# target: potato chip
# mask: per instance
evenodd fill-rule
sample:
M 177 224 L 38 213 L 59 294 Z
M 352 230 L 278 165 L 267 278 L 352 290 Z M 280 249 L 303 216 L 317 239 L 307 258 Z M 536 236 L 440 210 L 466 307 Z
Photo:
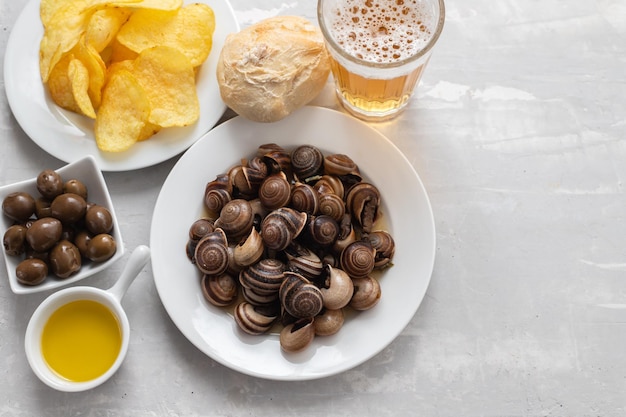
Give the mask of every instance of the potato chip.
M 40 44 L 40 70 L 42 81 L 47 82 L 50 72 L 65 53 L 71 50 L 78 42 L 84 31 L 85 25 L 89 15 L 88 10 L 80 10 L 74 3 L 69 3 L 58 9 L 46 28 Z
M 153 123 L 147 122 L 141 132 L 138 138 L 138 141 L 143 141 L 149 139 L 161 130 L 161 126 L 157 125 Z
M 119 43 L 118 39 L 114 39 L 110 46 L 111 50 L 109 61 L 111 63 L 135 59 L 139 54 L 129 49 L 125 46 Z
M 40 5 L 40 17 L 45 29 L 57 17 L 65 16 L 66 17 L 71 13 L 66 11 L 63 15 L 55 16 L 60 10 L 66 10 L 70 9 L 77 13 L 84 11 L 88 11 L 91 13 L 94 9 L 108 6 L 112 7 L 116 7 L 128 5 L 133 5 L 144 3 L 142 0 L 117 0 L 113 1 L 109 0 L 41 0 Z M 168 0 L 164 0 L 163 3 L 169 6 L 176 1 Z M 181 7 L 171 7 L 171 10 Z M 147 1 L 147 3 L 153 3 L 153 1 Z M 153 7 L 148 4 L 147 7 Z
M 77 112 L 78 108 L 75 102 L 68 73 L 69 62 L 74 58 L 72 54 L 67 54 L 60 60 L 59 60 L 52 70 L 48 82 L 48 88 L 52 100 L 60 107 L 64 109 Z
M 164 45 L 143 50 L 133 62 L 133 74 L 146 91 L 151 106 L 150 121 L 162 127 L 181 126 L 186 126 L 195 122 L 199 116 L 199 103 L 195 83 L 195 74 L 190 62 L 184 54 L 176 49 Z
M 92 14 L 100 8 L 132 5 L 136 7 L 157 7 L 168 10 L 177 10 L 181 0 L 76 0 L 43 0 L 40 4 L 40 15 L 44 28 L 44 34 L 40 43 L 40 71 L 43 82 L 47 82 L 50 72 L 62 55 L 73 48 L 87 29 L 87 25 Z
M 78 110 L 77 112 L 93 119 L 97 117 L 91 100 L 89 94 L 89 82 L 90 78 L 88 69 L 82 62 L 81 60 L 75 58 L 70 60 L 68 67 L 68 78 L 70 82 L 71 90 Z
M 86 44 L 85 36 L 84 38 L 83 36 L 73 50 L 74 56 L 81 61 L 88 71 L 89 77 L 89 87 L 88 92 L 92 102 L 93 107 L 97 109 L 99 107 L 101 99 L 101 93 L 105 80 L 106 67 L 99 53 L 91 46 Z
M 131 73 L 123 69 L 111 73 L 110 78 L 103 91 L 102 103 L 97 114 L 94 128 L 97 146 L 101 150 L 107 152 L 121 152 L 127 150 L 143 136 L 150 112 L 150 104 L 143 88 Z
M 169 12 L 151 9 L 145 9 L 137 10 L 120 30 L 117 37 L 118 41 L 131 50 L 139 53 L 145 49 L 160 45 L 173 47 L 185 53 L 194 67 L 201 65 L 207 59 L 212 47 L 212 37 L 215 27 L 215 17 L 213 11 L 209 6 L 199 3 L 194 3 L 185 6 L 175 12 Z
M 114 7 L 116 8 L 105 8 L 95 11 L 88 20 L 85 35 L 86 44 L 94 48 L 97 52 L 101 52 L 112 42 L 121 26 L 128 20 L 132 12 L 129 8 Z

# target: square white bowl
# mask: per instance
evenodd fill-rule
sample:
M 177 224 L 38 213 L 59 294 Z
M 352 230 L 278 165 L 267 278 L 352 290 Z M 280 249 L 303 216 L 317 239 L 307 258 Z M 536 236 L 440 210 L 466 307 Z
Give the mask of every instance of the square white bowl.
M 111 258 L 103 262 L 93 262 L 84 260 L 79 271 L 67 278 L 59 278 L 50 272 L 48 276 L 41 284 L 30 286 L 18 282 L 16 274 L 16 267 L 25 256 L 13 256 L 7 255 L 3 246 L 2 253 L 5 261 L 10 287 L 15 294 L 26 294 L 55 289 L 77 282 L 107 268 L 121 258 L 124 254 L 124 245 L 120 229 L 107 185 L 94 157 L 90 155 L 55 170 L 64 180 L 77 179 L 84 183 L 88 191 L 88 202 L 92 202 L 107 208 L 111 214 L 113 222 L 113 228 L 111 234 L 116 242 L 116 252 Z M 20 191 L 30 193 L 36 200 L 40 195 L 36 187 L 36 177 L 30 179 L 0 187 L 0 202 L 4 201 L 5 197 L 11 193 Z M 6 230 L 15 222 L 0 212 L 0 232 L 3 237 Z

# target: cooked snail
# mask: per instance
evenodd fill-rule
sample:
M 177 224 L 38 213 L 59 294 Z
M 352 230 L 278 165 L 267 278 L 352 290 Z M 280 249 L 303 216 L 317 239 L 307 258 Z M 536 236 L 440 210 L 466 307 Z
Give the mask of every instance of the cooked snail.
M 282 307 L 292 316 L 298 318 L 311 318 L 317 315 L 323 307 L 323 297 L 319 288 L 314 285 L 300 274 L 289 271 L 285 273 L 285 279 L 282 284 L 279 291 L 279 297 Z
M 301 181 L 308 182 L 313 180 L 313 178 L 322 174 L 324 167 L 324 156 L 318 148 L 310 145 L 302 145 L 294 149 L 291 155 L 291 165 L 293 172 Z
M 240 198 L 229 201 L 222 209 L 219 216 L 215 221 L 214 226 L 223 230 L 229 240 L 236 241 L 249 233 L 253 226 L 254 214 L 250 202 Z
M 379 302 L 381 295 L 381 290 L 379 281 L 370 276 L 353 279 L 354 293 L 349 305 L 356 310 L 367 310 L 372 308 Z
M 233 303 L 237 299 L 238 293 L 238 288 L 237 283 L 231 275 L 227 274 L 222 274 L 220 275 L 204 275 L 201 284 L 202 292 L 206 300 L 215 305 L 221 307 L 227 306 Z
M 283 350 L 288 353 L 296 353 L 302 351 L 311 344 L 315 336 L 314 319 L 312 318 L 303 318 L 284 327 L 280 333 L 280 345 Z
M 240 329 L 249 334 L 254 335 L 259 335 L 268 332 L 276 320 L 278 316 L 275 312 L 270 309 L 261 307 L 255 306 L 247 302 L 242 302 L 236 306 L 234 313 L 234 318 Z

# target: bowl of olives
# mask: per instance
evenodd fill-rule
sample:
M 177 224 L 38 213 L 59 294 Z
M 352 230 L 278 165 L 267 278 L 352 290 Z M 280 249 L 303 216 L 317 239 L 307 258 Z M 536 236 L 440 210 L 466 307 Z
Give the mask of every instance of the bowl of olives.
M 76 282 L 103 270 L 121 258 L 124 253 L 124 245 L 115 212 L 105 180 L 93 156 L 88 156 L 58 169 L 43 169 L 35 178 L 0 187 L 0 199 L 2 211 L 0 218 L 0 228 L 3 238 L 3 254 L 11 290 L 17 294 L 25 294 L 54 289 Z

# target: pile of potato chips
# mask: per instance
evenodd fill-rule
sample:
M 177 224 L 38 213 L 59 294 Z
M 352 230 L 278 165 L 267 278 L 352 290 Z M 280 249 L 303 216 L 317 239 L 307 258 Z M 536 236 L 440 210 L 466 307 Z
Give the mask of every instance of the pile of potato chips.
M 164 127 L 185 126 L 195 123 L 199 116 L 199 105 L 195 82 L 197 69 L 207 58 L 211 50 L 215 21 L 213 10 L 202 2 L 183 5 L 183 0 L 41 0 L 40 15 L 45 30 L 40 45 L 40 72 L 54 102 L 62 108 L 93 118 L 96 142 L 99 149 L 106 152 L 122 152 L 138 141 L 147 139 Z

